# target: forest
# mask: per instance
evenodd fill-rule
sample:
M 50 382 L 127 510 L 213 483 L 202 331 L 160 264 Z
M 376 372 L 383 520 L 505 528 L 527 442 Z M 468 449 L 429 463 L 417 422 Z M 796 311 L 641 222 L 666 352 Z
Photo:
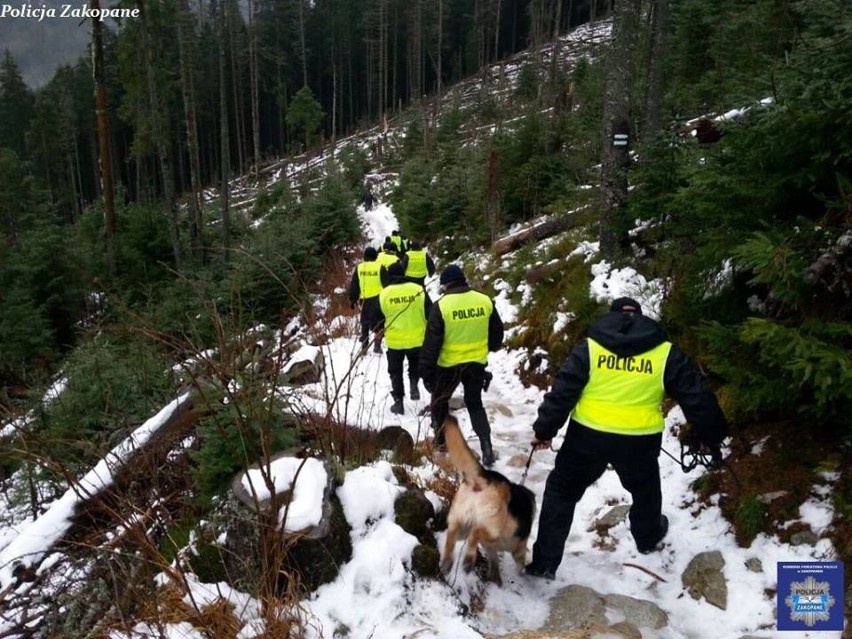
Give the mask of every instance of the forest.
M 33 407 L 59 372 L 69 381 L 62 404 L 39 414 L 41 429 L 4 442 L 0 465 L 4 479 L 33 464 L 55 481 L 88 467 L 175 393 L 174 363 L 223 344 L 260 324 L 284 327 L 330 279 L 345 280 L 343 262 L 362 250 L 356 207 L 371 181 L 389 184 L 382 192 L 410 236 L 423 239 L 442 262 L 491 251 L 493 242 L 532 222 L 577 216 L 563 228 L 580 228 L 536 253 L 529 245 L 518 250 L 542 264 L 562 260 L 536 284 L 511 346 L 527 350 L 530 366 L 518 373 L 526 384 L 544 385 L 602 307 L 588 296 L 589 265 L 569 255 L 580 240 L 594 240 L 613 265 L 634 267 L 668 283 L 661 319 L 669 333 L 702 365 L 735 431 L 776 429 L 833 449 L 840 469 L 850 460 L 852 396 L 852 46 L 852 8 L 845 0 L 412 0 L 198 0 L 135 0 L 141 16 L 109 26 L 91 24 L 91 55 L 60 69 L 35 91 L 27 86 L 8 50 L 0 68 L 0 417 L 10 420 Z M 206 435 L 193 472 L 202 511 L 243 463 L 221 425 L 237 408 L 230 406 L 205 421 Z M 842 558 L 852 559 L 852 483 L 845 476 L 834 497 L 839 526 L 834 541 Z M 765 509 L 753 499 L 728 506 L 748 541 L 768 526 Z M 584 53 L 567 65 L 563 37 L 574 28 L 611 24 L 606 41 L 589 40 Z M 556 333 L 551 318 L 568 307 L 574 319 Z M 536 370 L 542 347 L 548 354 L 548 370 Z M 358 142 L 335 154 L 336 143 L 351 137 Z

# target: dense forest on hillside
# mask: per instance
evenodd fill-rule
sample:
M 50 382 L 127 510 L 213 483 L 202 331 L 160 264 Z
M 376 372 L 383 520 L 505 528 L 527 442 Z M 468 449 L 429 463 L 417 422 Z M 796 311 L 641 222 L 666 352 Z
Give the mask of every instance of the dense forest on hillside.
M 229 168 L 238 173 L 249 170 L 266 159 L 322 143 L 399 111 L 403 105 L 435 93 L 489 64 L 530 46 L 538 46 L 578 23 L 607 16 L 609 8 L 605 0 L 580 0 L 568 3 L 539 0 L 419 0 L 415 2 L 383 0 L 248 2 L 228 1 L 193 4 L 171 0 L 137 4 L 142 17 L 124 19 L 115 30 L 103 29 L 104 78 L 108 100 L 115 176 L 132 202 L 165 195 L 170 179 L 176 192 L 191 191 L 191 176 L 206 184 L 219 178 L 222 160 L 219 136 L 228 137 Z M 70 218 L 97 198 L 95 126 L 90 56 L 60 70 L 36 97 L 26 90 L 7 51 L 4 67 L 6 109 L 2 133 L 3 145 L 32 160 L 63 213 Z M 157 154 L 166 153 L 172 174 L 163 177 Z
M 62 410 L 47 416 L 42 455 L 71 438 L 83 440 L 77 461 L 87 464 L 173 392 L 168 365 L 265 321 L 274 325 L 298 312 L 318 281 L 360 236 L 355 208 L 370 172 L 396 175 L 388 195 L 405 229 L 451 257 L 488 244 L 516 224 L 577 209 L 609 258 L 671 282 L 663 313 L 667 327 L 711 373 L 726 411 L 736 425 L 792 417 L 848 445 L 852 390 L 852 70 L 852 14 L 843 0 L 754 0 L 715 4 L 699 0 L 632 0 L 615 3 L 574 0 L 305 0 L 203 3 L 139 2 L 143 17 L 94 34 L 95 59 L 59 69 L 48 84 L 31 92 L 8 52 L 0 68 L 0 407 L 13 416 L 61 369 L 70 381 Z M 588 268 L 574 258 L 537 286 L 517 347 L 546 347 L 556 363 L 600 308 L 588 298 Z M 286 168 L 288 155 L 324 159 L 334 141 L 373 127 L 382 133 L 369 145 L 353 145 L 318 170 L 267 183 L 268 167 Z M 563 65 L 560 36 L 579 23 L 612 20 L 612 44 Z M 545 319 L 566 302 L 577 318 L 558 336 Z M 614 156 L 609 140 L 619 131 L 629 136 L 631 153 Z M 462 80 L 474 88 L 468 102 L 448 96 Z M 570 252 L 574 235 L 548 249 L 555 259 Z M 499 93 L 512 63 L 520 66 L 511 90 Z M 21 466 L 20 455 L 2 460 L 7 473 Z M 245 185 L 255 185 L 247 206 L 239 202 Z M 535 52 L 520 63 L 511 62 L 523 50 Z
M 756 0 L 725 7 L 687 0 L 624 3 L 617 12 L 611 56 L 584 58 L 569 67 L 559 63 L 559 35 L 575 24 L 609 15 L 605 2 L 434 1 L 254 2 L 241 12 L 235 3 L 188 5 L 167 0 L 141 5 L 142 17 L 98 33 L 103 67 L 94 77 L 88 60 L 60 69 L 48 84 L 32 93 L 7 52 L 0 70 L 0 216 L 5 247 L 1 261 L 0 369 L 6 404 L 29 385 L 45 381 L 79 339 L 107 290 L 111 314 L 142 313 L 165 334 L 187 334 L 185 301 L 216 298 L 218 308 L 248 312 L 244 321 L 275 320 L 282 308 L 291 309 L 329 252 L 358 236 L 352 212 L 369 169 L 398 171 L 400 183 L 391 196 L 405 228 L 429 241 L 443 238 L 456 250 L 493 239 L 511 224 L 589 204 L 602 210 L 601 234 L 611 256 L 626 255 L 626 229 L 636 217 L 655 222 L 644 241 L 655 246 L 650 268 L 674 279 L 668 313 L 673 329 L 706 346 L 708 363 L 727 381 L 740 409 L 797 407 L 832 422 L 849 407 L 849 350 L 850 98 L 849 7 L 834 0 Z M 395 146 L 349 149 L 322 183 L 305 174 L 295 189 L 282 184 L 256 197 L 249 218 L 269 217 L 264 240 L 249 232 L 249 219 L 231 212 L 239 193 L 222 186 L 238 175 L 256 176 L 264 165 L 289 151 L 322 156 L 324 144 L 375 122 L 387 132 L 389 117 L 405 139 Z M 615 121 L 630 134 L 641 161 L 618 172 L 640 186 L 617 208 L 592 197 L 583 185 L 614 182 L 591 167 L 612 165 L 600 136 Z M 554 54 L 524 62 L 509 100 L 498 98 L 500 62 L 522 48 L 547 44 Z M 697 144 L 686 131 L 690 119 L 723 111 L 746 105 L 744 117 L 705 124 L 715 144 Z M 482 82 L 473 106 L 440 100 L 452 85 L 470 75 Z M 98 147 L 111 153 L 112 213 L 102 197 Z M 625 98 L 616 105 L 603 91 L 616 79 Z M 770 383 L 781 374 L 797 392 Z M 721 271 L 731 280 L 709 294 Z M 108 110 L 95 110 L 96 93 Z

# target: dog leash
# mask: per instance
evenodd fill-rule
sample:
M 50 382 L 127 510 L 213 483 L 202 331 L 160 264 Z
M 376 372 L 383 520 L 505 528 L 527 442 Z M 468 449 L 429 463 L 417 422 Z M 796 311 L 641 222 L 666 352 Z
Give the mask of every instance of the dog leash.
M 520 480 L 519 485 L 523 486 L 527 477 L 531 463 L 533 455 L 536 449 L 533 447 L 530 452 L 524 471 Z

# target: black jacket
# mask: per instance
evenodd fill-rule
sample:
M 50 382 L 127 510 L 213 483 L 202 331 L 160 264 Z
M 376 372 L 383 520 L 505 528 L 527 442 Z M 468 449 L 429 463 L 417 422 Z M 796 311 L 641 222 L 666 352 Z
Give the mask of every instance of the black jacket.
M 727 435 L 728 425 L 715 397 L 707 387 L 699 370 L 677 346 L 672 345 L 666 363 L 663 382 L 665 392 L 679 403 L 687 420 L 693 425 L 700 441 L 716 446 Z M 589 378 L 590 367 L 588 342 L 584 339 L 573 349 L 558 372 L 552 388 L 545 396 L 532 427 L 538 440 L 551 440 L 564 424 L 577 403 Z M 667 340 L 666 334 L 657 322 L 643 315 L 609 312 L 596 321 L 589 330 L 589 337 L 620 357 L 635 356 L 654 348 Z
M 360 279 L 358 275 L 358 269 L 357 265 L 352 274 L 348 290 L 348 296 L 351 304 L 357 304 L 360 298 Z M 374 260 L 364 260 L 372 262 Z
M 420 352 L 419 369 L 421 378 L 428 380 L 433 379 L 438 367 L 437 362 L 443 344 L 445 325 L 439 306 L 440 299 L 432 305 L 427 326 L 425 340 Z M 495 306 L 489 318 L 488 335 L 488 350 L 492 352 L 497 351 L 502 345 L 504 334 L 504 326 Z M 471 288 L 465 284 L 448 289 L 444 296 L 468 292 Z

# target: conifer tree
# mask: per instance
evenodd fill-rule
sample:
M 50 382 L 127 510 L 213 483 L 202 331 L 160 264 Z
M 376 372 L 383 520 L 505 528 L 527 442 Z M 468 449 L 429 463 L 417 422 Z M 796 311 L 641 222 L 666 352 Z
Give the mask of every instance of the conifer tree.
M 29 122 L 32 113 L 33 97 L 30 91 L 26 85 L 15 61 L 7 48 L 0 66 L 0 145 L 12 149 L 19 157 L 23 157 L 27 154 L 25 135 L 29 127 Z

